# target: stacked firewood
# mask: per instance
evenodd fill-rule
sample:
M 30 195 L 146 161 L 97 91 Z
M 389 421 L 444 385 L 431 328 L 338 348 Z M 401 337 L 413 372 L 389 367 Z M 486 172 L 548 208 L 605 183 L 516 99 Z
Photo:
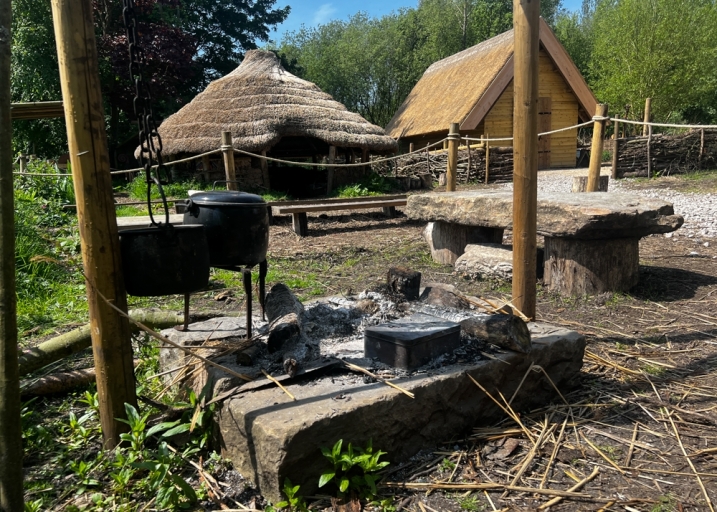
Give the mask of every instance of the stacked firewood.
M 717 163 L 717 130 L 693 130 L 683 134 L 673 135 L 655 134 L 649 140 L 649 152 L 651 164 L 651 170 L 652 176 L 678 174 L 705 168 L 714 168 Z M 618 140 L 617 175 L 621 177 L 635 177 L 648 175 L 648 137 L 633 137 Z
M 442 151 L 424 152 L 409 154 L 388 163 L 384 162 L 372 164 L 373 170 L 385 176 L 394 177 L 404 177 L 420 175 L 428 173 L 438 180 L 440 175 L 446 172 L 448 155 L 447 149 Z M 485 148 L 481 147 L 461 147 L 458 152 L 457 173 L 457 181 L 461 183 L 476 182 L 485 183 L 486 165 Z M 489 154 L 489 183 L 500 183 L 512 181 L 513 163 L 513 152 L 512 147 L 491 147 Z

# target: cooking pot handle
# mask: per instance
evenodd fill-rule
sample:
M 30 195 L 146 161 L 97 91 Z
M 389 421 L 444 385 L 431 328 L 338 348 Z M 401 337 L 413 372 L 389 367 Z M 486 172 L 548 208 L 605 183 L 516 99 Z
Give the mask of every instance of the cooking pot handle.
M 234 180 L 216 180 L 218 181 L 214 181 L 212 186 L 212 190 L 215 190 L 217 183 L 240 183 L 240 181 Z
M 199 209 L 199 207 L 195 204 L 191 198 L 185 200 L 185 211 L 192 215 L 196 217 L 198 217 Z

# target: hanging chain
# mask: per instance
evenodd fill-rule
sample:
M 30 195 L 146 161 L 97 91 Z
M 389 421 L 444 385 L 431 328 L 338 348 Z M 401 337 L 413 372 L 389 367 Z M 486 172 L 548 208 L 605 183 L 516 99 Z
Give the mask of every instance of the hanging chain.
M 169 182 L 169 175 L 163 163 L 162 154 L 162 143 L 153 114 L 150 85 L 145 79 L 142 67 L 145 60 L 145 54 L 137 35 L 137 24 L 135 14 L 135 0 L 123 0 L 123 18 L 126 30 L 130 61 L 129 67 L 130 77 L 135 87 L 135 95 L 133 99 L 133 108 L 138 123 L 140 148 L 139 161 L 145 172 L 147 185 L 147 203 L 151 224 L 157 225 L 152 214 L 151 197 L 151 188 L 153 184 L 157 186 L 161 196 L 165 213 L 165 223 L 169 226 L 169 210 L 162 185 Z M 154 176 L 152 166 L 156 159 L 157 165 Z M 166 179 L 163 183 L 161 178 L 163 174 Z

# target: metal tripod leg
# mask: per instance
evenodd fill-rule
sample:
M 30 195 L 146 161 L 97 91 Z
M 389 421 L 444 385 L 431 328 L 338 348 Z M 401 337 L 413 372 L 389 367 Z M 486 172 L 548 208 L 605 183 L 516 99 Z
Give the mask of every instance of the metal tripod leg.
M 261 308 L 262 316 L 262 320 L 266 320 L 265 313 L 265 285 L 266 277 L 268 270 L 268 265 L 266 259 L 259 264 L 259 300 Z
M 184 297 L 184 320 L 183 325 L 179 326 L 175 326 L 175 329 L 179 331 L 188 331 L 189 315 L 189 306 L 190 294 L 185 292 Z
M 247 318 L 246 325 L 247 339 L 252 338 L 252 292 L 251 287 L 252 281 L 251 270 L 247 268 L 242 269 L 244 290 L 246 295 L 246 310 Z

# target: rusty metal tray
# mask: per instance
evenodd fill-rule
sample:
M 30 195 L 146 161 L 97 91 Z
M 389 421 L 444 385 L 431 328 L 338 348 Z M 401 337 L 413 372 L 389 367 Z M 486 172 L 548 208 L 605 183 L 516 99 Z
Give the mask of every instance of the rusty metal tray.
M 374 358 L 385 364 L 406 370 L 412 370 L 424 365 L 443 354 L 451 352 L 460 346 L 460 324 L 424 314 L 415 314 L 408 317 L 394 321 L 366 328 L 364 336 L 364 357 Z

